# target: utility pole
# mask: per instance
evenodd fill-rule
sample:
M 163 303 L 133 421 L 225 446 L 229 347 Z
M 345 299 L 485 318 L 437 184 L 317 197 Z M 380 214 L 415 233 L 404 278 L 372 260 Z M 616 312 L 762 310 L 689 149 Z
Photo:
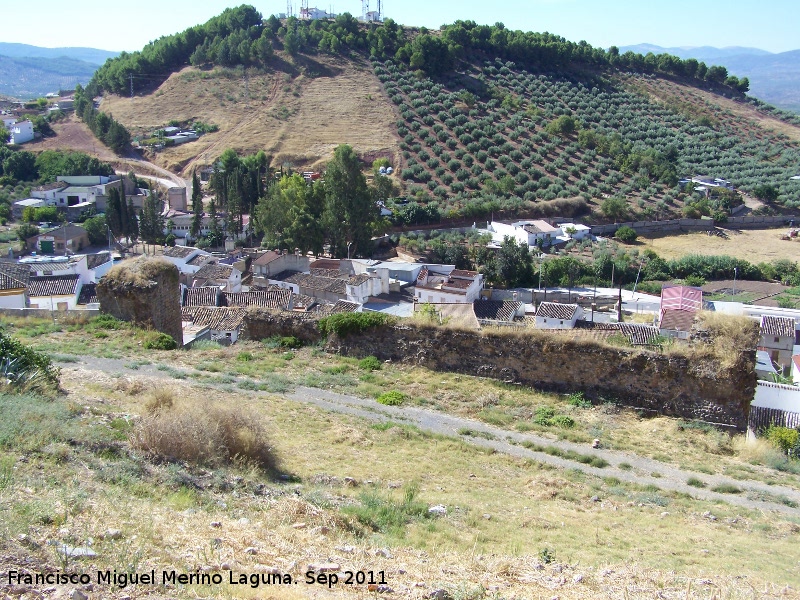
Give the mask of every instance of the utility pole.
M 129 74 L 130 84 L 130 93 L 132 99 L 134 97 L 133 78 L 133 74 L 131 73 Z

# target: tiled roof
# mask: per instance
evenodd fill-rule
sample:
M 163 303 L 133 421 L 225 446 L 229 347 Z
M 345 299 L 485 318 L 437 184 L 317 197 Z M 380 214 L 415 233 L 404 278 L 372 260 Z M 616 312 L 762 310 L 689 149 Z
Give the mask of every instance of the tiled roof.
M 309 268 L 312 269 L 329 269 L 339 271 L 341 263 L 340 259 L 318 259 L 310 263 Z
M 76 225 L 68 224 L 69 225 L 59 227 L 55 229 L 32 236 L 27 240 L 36 239 L 41 235 L 46 236 L 52 236 L 64 240 L 66 230 L 66 239 L 72 239 L 88 235 L 87 234 L 86 230 L 82 227 Z
M 288 283 L 292 283 L 305 288 L 321 291 L 325 291 L 337 294 L 346 294 L 346 281 L 343 279 L 324 277 L 301 273 L 297 273 L 283 280 Z
M 295 270 L 285 270 L 273 275 L 268 277 L 268 280 L 279 281 L 287 281 L 291 277 L 295 275 L 300 274 L 300 272 Z
M 317 299 L 307 295 L 303 294 L 294 294 L 292 297 L 292 306 L 293 310 L 302 311 L 306 311 L 310 310 L 313 306 L 317 304 Z
M 277 252 L 273 251 L 269 251 L 259 257 L 254 261 L 253 260 L 253 265 L 257 265 L 261 266 L 266 265 L 279 258 L 280 258 L 281 254 Z
M 654 345 L 660 333 L 659 329 L 655 327 L 641 324 L 618 323 L 618 327 L 620 332 L 628 338 L 629 342 L 633 345 Z
M 345 279 L 349 277 L 349 274 L 343 273 L 337 269 L 314 268 L 310 268 L 310 274 L 316 276 L 326 277 L 331 278 L 341 278 Z
M 246 309 L 242 307 L 184 307 L 182 310 L 182 319 L 203 327 L 207 326 L 216 331 L 232 331 L 240 329 L 242 327 Z
M 205 287 L 190 288 L 186 289 L 184 301 L 184 306 L 188 307 L 207 306 L 216 307 L 219 290 L 217 287 L 209 286 L 203 286 Z
M 71 259 L 67 261 L 33 263 L 29 263 L 26 265 L 29 269 L 31 273 L 35 275 L 38 274 L 44 275 L 68 270 L 72 268 L 75 262 Z
M 110 252 L 106 251 L 101 253 L 87 255 L 87 268 L 91 270 L 96 268 L 110 261 L 111 260 L 111 256 Z
M 195 266 L 200 267 L 210 262 L 214 263 L 218 260 L 213 256 L 201 253 L 191 259 L 186 263 Z
M 418 275 L 417 280 L 419 282 L 425 281 L 425 279 L 428 275 L 429 271 L 428 271 L 427 267 L 423 267 L 420 271 Z
M 231 266 L 219 264 L 207 264 L 200 268 L 194 275 L 194 279 L 221 280 L 228 280 L 232 273 L 233 269 Z
M 292 291 L 288 289 L 276 287 L 268 291 L 256 291 L 233 293 L 222 293 L 222 304 L 229 307 L 238 306 L 240 307 L 253 306 L 278 309 L 288 309 L 292 296 Z
M 477 300 L 473 302 L 473 308 L 476 318 L 483 320 L 512 321 L 517 311 L 523 305 L 520 302 L 508 301 Z
M 0 263 L 0 290 L 27 289 L 30 277 L 30 270 L 25 266 L 12 263 Z
M 695 315 L 694 311 L 666 309 L 662 311 L 659 325 L 659 329 L 673 331 L 680 331 L 687 332 L 691 331 Z
M 344 300 L 339 300 L 331 307 L 329 312 L 332 314 L 338 313 L 351 312 L 356 312 L 360 304 Z
M 192 254 L 193 252 L 197 251 L 197 248 L 184 246 L 176 246 L 172 247 L 168 247 L 164 248 L 163 255 L 168 257 L 179 258 L 185 258 Z
M 450 277 L 465 278 L 473 279 L 477 277 L 478 273 L 476 271 L 462 270 L 454 270 L 450 273 Z
M 92 303 L 98 303 L 99 301 L 96 292 L 96 284 L 93 283 L 89 284 L 84 284 L 81 289 L 78 299 L 78 305 L 84 305 Z
M 44 191 L 59 190 L 68 187 L 68 184 L 64 182 L 53 182 L 34 188 L 34 191 Z
M 29 296 L 69 295 L 77 293 L 76 292 L 79 281 L 79 276 L 75 274 L 65 275 L 34 277 L 30 278 L 28 290 Z
M 446 278 L 442 284 L 443 289 L 444 288 L 468 289 L 474 282 L 474 279 L 458 279 Z
M 524 230 L 529 233 L 548 233 L 556 231 L 557 229 L 546 222 L 542 220 L 537 220 L 523 226 Z
M 565 304 L 549 302 L 543 302 L 537 307 L 536 316 L 539 317 L 563 320 L 572 320 L 576 315 L 578 308 L 578 304 Z
M 784 337 L 795 337 L 795 319 L 788 317 L 771 316 L 763 315 L 761 323 L 761 335 Z

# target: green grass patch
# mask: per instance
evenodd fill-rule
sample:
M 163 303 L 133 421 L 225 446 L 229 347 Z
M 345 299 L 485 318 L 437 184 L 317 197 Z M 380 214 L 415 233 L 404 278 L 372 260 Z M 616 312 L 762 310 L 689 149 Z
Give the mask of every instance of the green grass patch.
M 698 488 L 704 488 L 706 487 L 706 483 L 698 478 L 694 477 L 689 477 L 687 480 L 687 484 L 690 486 Z
M 497 439 L 495 435 L 489 432 L 475 430 L 468 428 L 461 428 L 457 431 L 459 435 L 470 437 L 478 437 L 483 438 L 488 440 L 492 440 Z
M 407 400 L 407 396 L 403 393 L 396 390 L 390 390 L 392 391 L 385 392 L 379 395 L 376 399 L 377 402 L 388 406 L 398 406 L 402 404 Z
M 400 538 L 404 537 L 405 526 L 414 521 L 420 521 L 429 518 L 428 505 L 416 498 L 418 492 L 416 486 L 410 485 L 405 488 L 402 500 L 397 500 L 387 495 L 380 495 L 374 492 L 367 492 L 359 495 L 359 505 L 343 507 L 343 512 L 353 517 L 360 523 L 373 531 L 392 535 Z
M 734 485 L 730 484 L 721 484 L 711 488 L 711 491 L 719 493 L 728 494 L 737 494 L 742 493 L 742 489 Z

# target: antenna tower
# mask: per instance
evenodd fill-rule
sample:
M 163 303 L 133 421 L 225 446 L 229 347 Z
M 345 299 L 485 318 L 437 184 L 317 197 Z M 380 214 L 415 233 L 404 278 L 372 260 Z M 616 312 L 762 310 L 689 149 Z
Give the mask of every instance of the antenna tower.
M 300 18 L 309 18 L 309 13 L 308 0 L 301 0 L 300 7 Z
M 366 22 L 367 20 L 367 15 L 369 12 L 369 0 L 362 0 L 362 20 Z
M 286 12 L 287 19 L 293 16 L 293 6 L 291 0 L 287 0 L 287 14 Z
M 377 11 L 378 15 L 377 16 L 379 21 L 383 21 L 383 11 L 382 0 L 377 0 Z

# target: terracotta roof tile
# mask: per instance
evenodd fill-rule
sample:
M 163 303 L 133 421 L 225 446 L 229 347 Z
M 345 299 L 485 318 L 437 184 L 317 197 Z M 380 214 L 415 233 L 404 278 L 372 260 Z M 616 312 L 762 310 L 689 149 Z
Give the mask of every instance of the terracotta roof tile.
M 574 319 L 578 309 L 578 304 L 565 304 L 549 302 L 542 302 L 538 307 L 536 313 L 537 317 L 565 320 L 570 320 Z
M 69 275 L 61 275 L 51 276 L 31 277 L 29 283 L 28 292 L 29 296 L 69 295 L 76 293 L 79 282 L 79 276 L 75 274 Z
M 480 320 L 487 320 L 504 321 L 508 322 L 513 321 L 515 314 L 522 305 L 520 302 L 508 301 L 478 300 L 473 302 L 473 309 L 476 317 Z
M 209 286 L 202 286 L 204 287 L 190 288 L 186 289 L 184 300 L 184 306 L 188 307 L 207 306 L 213 307 L 217 306 L 219 290 L 217 287 Z
M 790 317 L 784 317 L 763 315 L 761 323 L 761 335 L 784 337 L 795 337 L 795 320 Z
M 292 291 L 288 289 L 276 287 L 268 291 L 254 291 L 234 293 L 223 293 L 222 298 L 223 304 L 230 307 L 237 306 L 243 307 L 250 306 L 257 306 L 266 308 L 281 309 L 288 309 L 292 296 Z
M 242 307 L 184 307 L 182 310 L 182 319 L 203 327 L 209 327 L 215 331 L 231 331 L 238 330 L 242 327 L 245 315 L 246 309 Z
M 672 331 L 680 331 L 687 332 L 691 331 L 695 315 L 694 311 L 686 310 L 663 309 L 661 315 L 658 329 Z

